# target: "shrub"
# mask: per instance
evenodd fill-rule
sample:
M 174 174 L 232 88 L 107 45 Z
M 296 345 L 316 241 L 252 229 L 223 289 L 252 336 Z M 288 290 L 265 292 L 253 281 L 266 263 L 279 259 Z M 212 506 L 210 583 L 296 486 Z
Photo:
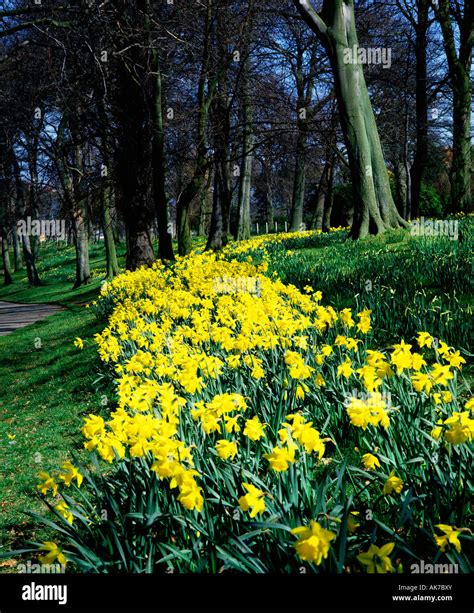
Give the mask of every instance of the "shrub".
M 420 215 L 427 217 L 441 218 L 444 213 L 443 203 L 441 198 L 434 187 L 433 187 L 424 183 L 421 185 L 420 200 Z

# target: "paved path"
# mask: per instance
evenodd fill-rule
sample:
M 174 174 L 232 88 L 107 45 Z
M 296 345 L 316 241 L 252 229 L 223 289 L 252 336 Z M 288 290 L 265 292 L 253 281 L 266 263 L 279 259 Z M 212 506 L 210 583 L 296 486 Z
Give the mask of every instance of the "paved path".
M 15 330 L 36 322 L 50 315 L 63 310 L 61 307 L 52 305 L 24 304 L 19 304 L 4 302 L 0 301 L 0 336 L 7 335 Z

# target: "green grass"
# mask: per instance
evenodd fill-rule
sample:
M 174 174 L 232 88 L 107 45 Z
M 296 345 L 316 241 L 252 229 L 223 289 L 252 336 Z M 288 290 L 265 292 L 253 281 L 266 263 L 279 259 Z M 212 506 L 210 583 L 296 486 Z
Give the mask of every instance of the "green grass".
M 49 470 L 71 457 L 71 452 L 78 452 L 82 446 L 80 430 L 83 415 L 97 411 L 105 390 L 98 391 L 95 383 L 100 363 L 91 337 L 101 329 L 92 312 L 82 307 L 70 306 L 66 310 L 0 339 L 0 547 L 10 548 L 35 536 L 36 528 L 22 512 L 26 509 L 42 510 L 42 504 L 35 496 L 36 477 L 39 471 Z M 74 347 L 73 340 L 77 335 L 86 340 L 86 347 L 81 351 Z
M 0 300 L 12 302 L 27 303 L 83 304 L 94 300 L 98 294 L 102 282 L 106 274 L 106 264 L 104 247 L 103 243 L 94 243 L 90 245 L 91 283 L 76 290 L 72 289 L 75 279 L 75 250 L 73 246 L 68 246 L 61 243 L 45 243 L 41 245 L 38 263 L 38 272 L 43 285 L 39 287 L 30 287 L 28 281 L 25 269 L 13 274 L 14 284 L 7 286 L 0 286 Z M 119 264 L 124 266 L 124 245 L 118 247 Z
M 444 238 L 416 238 L 404 231 L 397 231 L 355 242 L 347 240 L 319 248 L 305 248 L 285 254 L 282 248 L 270 253 L 269 274 L 276 272 L 281 279 L 302 289 L 308 285 L 323 292 L 323 304 L 330 304 L 339 309 L 347 307 L 360 309 L 369 307 L 373 312 L 373 320 L 377 330 L 374 340 L 379 345 L 390 344 L 401 337 L 410 338 L 423 329 L 468 353 L 472 336 L 472 251 L 474 244 L 472 238 L 473 221 L 467 219 L 463 225 L 463 241 L 454 241 Z

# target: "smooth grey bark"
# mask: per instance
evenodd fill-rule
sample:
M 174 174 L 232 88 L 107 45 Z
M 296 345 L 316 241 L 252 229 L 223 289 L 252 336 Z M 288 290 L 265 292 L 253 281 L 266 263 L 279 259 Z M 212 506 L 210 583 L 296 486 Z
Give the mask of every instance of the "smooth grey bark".
M 251 219 L 250 210 L 251 188 L 252 178 L 253 154 L 249 152 L 245 156 L 243 161 L 239 194 L 239 205 L 238 228 L 237 240 L 246 240 L 250 238 L 251 232 Z M 251 134 L 248 139 L 245 140 L 245 147 L 252 148 L 254 140 Z
M 214 174 L 213 207 L 212 206 L 211 225 L 207 245 L 207 249 L 211 249 L 216 251 L 222 249 L 225 245 L 224 237 L 225 235 L 225 224 L 224 213 L 222 205 L 223 185 L 224 179 L 222 175 L 222 165 L 216 163 Z
M 248 75 L 246 75 L 243 86 L 245 90 L 244 99 L 244 126 L 243 155 L 241 165 L 241 173 L 239 186 L 238 209 L 238 218 L 237 241 L 250 239 L 251 231 L 250 201 L 251 195 L 252 174 L 253 162 L 253 151 L 254 141 L 252 121 L 253 121 L 253 112 L 251 106 L 250 94 L 248 90 L 249 85 L 248 80 Z
M 358 47 L 358 43 L 353 0 L 324 0 L 321 14 L 317 13 L 309 0 L 294 0 L 295 5 L 306 22 L 314 31 L 323 45 L 329 58 L 333 72 L 341 125 L 347 147 L 355 199 L 355 214 L 351 233 L 353 238 L 362 238 L 371 233 L 381 233 L 390 228 L 409 226 L 398 213 L 391 192 L 388 174 L 372 106 L 370 100 L 362 66 L 355 57 L 352 62 L 348 62 L 348 51 Z
M 250 238 L 251 234 L 251 220 L 250 207 L 253 161 L 254 157 L 253 112 L 252 95 L 250 90 L 251 78 L 251 47 L 253 31 L 253 0 L 249 0 L 247 19 L 245 26 L 244 50 L 245 56 L 241 79 L 242 101 L 243 135 L 242 155 L 238 203 L 237 240 L 246 240 Z
M 14 272 L 18 272 L 23 268 L 23 264 L 21 254 L 21 246 L 17 228 L 17 215 L 18 217 L 17 201 L 14 184 L 12 181 L 13 166 L 8 146 L 3 146 L 4 159 L 0 165 L 0 173 L 4 176 L 2 194 L 5 204 L 5 210 L 6 216 L 3 220 L 4 232 L 6 232 L 7 240 L 13 248 L 13 266 Z
M 76 289 L 89 283 L 91 279 L 90 275 L 89 252 L 89 230 L 86 215 L 86 210 L 85 203 L 82 201 L 78 203 L 73 215 L 75 234 L 76 262 L 76 279 L 73 288 Z
M 306 158 L 307 130 L 300 124 L 304 122 L 299 120 L 299 124 L 296 149 L 296 154 L 295 171 L 291 212 L 291 221 L 290 225 L 291 231 L 299 231 L 302 227 L 304 215 L 305 188 L 306 178 Z
M 273 176 L 271 167 L 265 159 L 263 162 L 263 171 L 266 185 L 264 218 L 265 223 L 272 227 L 274 222 L 274 215 L 273 192 Z

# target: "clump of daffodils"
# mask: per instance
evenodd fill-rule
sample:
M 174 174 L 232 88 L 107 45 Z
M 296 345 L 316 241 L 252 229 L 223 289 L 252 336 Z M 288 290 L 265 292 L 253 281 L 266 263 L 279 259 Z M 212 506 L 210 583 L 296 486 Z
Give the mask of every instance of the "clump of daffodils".
M 101 360 L 114 371 L 117 404 L 108 415 L 87 415 L 82 428 L 85 449 L 111 466 L 137 466 L 155 481 L 169 504 L 196 523 L 218 499 L 221 511 L 231 518 L 237 512 L 240 522 L 262 522 L 279 517 L 298 540 L 293 545 L 298 559 L 319 566 L 327 559 L 332 543 L 339 535 L 324 528 L 326 519 L 312 520 L 311 493 L 317 489 L 316 479 L 340 459 L 333 451 L 345 443 L 342 433 L 357 438 L 362 449 L 372 449 L 357 460 L 379 485 L 384 503 L 396 504 L 408 479 L 397 465 L 385 480 L 378 470 L 387 459 L 379 450 L 380 441 L 389 441 L 404 406 L 393 409 L 387 399 L 392 389 L 427 403 L 426 432 L 434 439 L 456 447 L 469 444 L 473 439 L 472 399 L 466 403 L 464 411 L 458 410 L 455 385 L 456 373 L 465 362 L 459 353 L 442 342 L 437 344 L 428 332 L 419 332 L 416 346 L 402 340 L 389 351 L 370 349 L 367 342 L 374 324 L 371 310 L 336 309 L 321 304 L 323 296 L 308 285 L 303 292 L 266 274 L 269 265 L 264 258 L 269 239 L 259 238 L 247 244 L 231 245 L 220 254 L 196 252 L 178 260 L 172 269 L 159 262 L 152 267 L 122 274 L 102 288 L 101 301 L 113 307 L 107 326 L 95 339 Z M 65 462 L 59 475 L 41 472 L 38 488 L 42 495 L 56 498 L 62 489 L 84 488 L 84 476 L 73 462 Z M 373 544 L 356 559 L 371 573 L 392 572 L 393 542 L 379 548 Z M 55 511 L 69 526 L 75 526 L 78 515 L 68 499 L 54 502 Z M 445 534 L 435 538 L 441 549 L 450 544 L 457 548 L 458 531 L 439 526 Z M 307 513 L 305 525 L 295 527 L 295 516 L 289 511 L 301 503 Z M 347 514 L 347 528 L 350 534 L 361 528 L 358 510 Z M 257 266 L 245 254 L 254 249 L 262 250 L 263 263 Z M 47 558 L 62 559 L 62 550 L 49 542 Z M 440 412 L 432 423 L 432 409 Z M 347 398 L 343 409 L 339 398 Z

